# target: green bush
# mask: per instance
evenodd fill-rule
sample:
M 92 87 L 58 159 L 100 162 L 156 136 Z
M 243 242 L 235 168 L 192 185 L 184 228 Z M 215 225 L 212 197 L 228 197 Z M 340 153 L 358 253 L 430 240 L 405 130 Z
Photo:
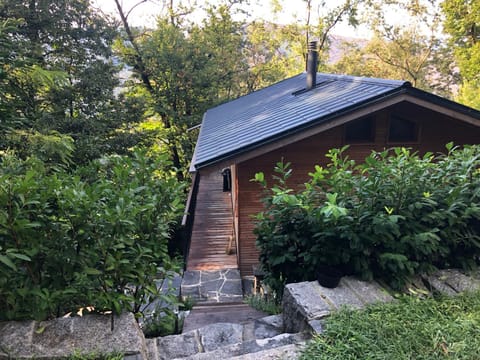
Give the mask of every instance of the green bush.
M 414 274 L 428 272 L 437 267 L 460 267 L 468 269 L 476 265 L 480 251 L 480 146 L 466 146 L 460 149 L 447 144 L 448 154 L 433 156 L 430 152 L 421 157 L 405 148 L 396 148 L 381 152 L 372 152 L 362 164 L 357 164 L 344 155 L 345 148 L 331 150 L 327 156 L 331 160 L 326 168 L 316 166 L 303 190 L 295 192 L 287 185 L 291 172 L 288 164 L 278 163 L 275 169 L 274 184 L 269 187 L 262 172 L 253 179 L 263 186 L 265 193 L 263 200 L 266 209 L 257 216 L 255 229 L 262 267 L 266 273 L 266 282 L 280 294 L 285 283 L 315 279 L 316 268 L 325 265 L 339 267 L 344 273 L 357 274 L 366 279 L 381 278 L 395 288 L 401 288 L 407 279 Z
M 168 254 L 167 246 L 171 228 L 182 212 L 183 200 L 182 186 L 178 184 L 173 174 L 162 172 L 167 160 L 136 151 L 132 157 L 118 156 L 104 158 L 72 174 L 59 169 L 47 169 L 40 160 L 31 158 L 23 162 L 8 154 L 3 155 L 0 171 L 0 320 L 33 318 L 38 320 L 58 316 L 85 306 L 92 306 L 98 311 L 129 311 L 138 312 L 142 303 L 158 292 L 152 279 L 166 273 L 174 264 Z

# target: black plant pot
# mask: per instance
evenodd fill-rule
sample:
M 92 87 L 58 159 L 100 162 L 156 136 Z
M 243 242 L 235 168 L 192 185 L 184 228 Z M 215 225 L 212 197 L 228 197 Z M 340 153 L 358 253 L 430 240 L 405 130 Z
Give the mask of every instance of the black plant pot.
M 321 286 L 329 288 L 333 288 L 337 287 L 343 274 L 338 268 L 327 266 L 322 266 L 317 269 L 317 278 L 318 282 Z

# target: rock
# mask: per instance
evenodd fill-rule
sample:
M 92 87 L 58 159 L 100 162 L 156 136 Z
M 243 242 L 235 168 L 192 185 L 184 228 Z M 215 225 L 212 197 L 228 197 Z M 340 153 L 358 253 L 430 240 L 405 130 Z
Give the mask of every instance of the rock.
M 114 317 L 114 328 L 111 330 L 111 315 L 87 315 L 82 317 L 60 318 L 51 321 L 37 322 L 9 322 L 0 324 L 0 348 L 12 358 L 21 359 L 33 358 L 40 359 L 54 359 L 70 357 L 75 351 L 81 354 L 108 354 L 114 352 L 122 353 L 133 358 L 146 359 L 146 346 L 144 337 L 132 313 L 127 313 Z
M 445 295 L 452 296 L 456 294 L 456 293 L 457 292 L 444 282 L 439 279 L 439 277 L 434 274 L 432 275 L 426 275 L 422 276 L 422 277 L 427 284 L 431 291 L 437 292 Z
M 243 299 L 243 293 L 242 282 L 239 270 L 235 269 L 228 269 L 224 270 L 200 271 L 186 271 L 182 282 L 181 289 L 182 297 L 191 297 L 196 301 L 204 303 L 226 303 L 241 302 Z
M 200 281 L 200 274 L 201 272 L 197 270 L 193 270 L 195 271 L 185 271 L 183 277 L 182 283 L 182 287 L 185 286 L 192 286 L 199 285 Z
M 294 344 L 286 345 L 276 348 L 261 351 L 249 354 L 242 355 L 230 358 L 232 360 L 277 360 L 284 359 L 295 360 L 299 358 L 301 352 L 304 348 L 306 344 L 300 343 L 302 344 Z
M 313 320 L 309 320 L 308 323 L 309 326 L 311 330 L 310 330 L 312 334 L 322 334 L 323 332 L 323 321 L 321 320 L 315 319 Z
M 206 283 L 214 281 L 219 281 L 219 280 L 223 282 L 224 278 L 222 271 L 201 271 L 200 274 L 200 282 L 202 283 Z
M 157 338 L 158 355 L 160 360 L 168 360 L 176 358 L 180 358 L 190 356 L 202 351 L 203 351 L 203 347 L 200 341 L 197 330 L 196 330 L 180 335 L 174 335 L 162 337 Z
M 157 339 L 153 338 L 151 339 L 146 339 L 146 343 L 147 357 L 148 360 L 160 360 L 157 344 Z
M 220 289 L 220 293 L 229 294 L 235 296 L 243 296 L 242 282 L 239 278 L 235 280 L 225 280 L 223 284 Z
M 457 292 L 472 291 L 480 289 L 480 282 L 472 277 L 467 276 L 462 273 L 458 270 L 454 269 L 450 269 L 444 270 L 439 271 L 439 275 L 441 280 L 451 287 Z
M 312 328 L 308 323 L 312 320 L 318 320 L 327 316 L 333 311 L 338 309 L 343 306 L 347 306 L 356 309 L 361 308 L 370 303 L 379 302 L 391 301 L 393 298 L 375 282 L 364 282 L 352 277 L 345 277 L 340 280 L 339 286 L 333 289 L 322 287 L 316 282 L 305 282 L 286 285 L 283 300 L 283 316 L 286 332 L 299 332 L 308 330 Z M 316 327 L 316 322 L 312 324 Z
M 216 323 L 198 330 L 199 337 L 202 343 L 203 347 L 203 351 L 207 352 L 212 351 L 224 346 L 242 342 L 243 336 L 243 326 L 238 324 L 222 323 Z
M 261 339 L 270 338 L 278 335 L 283 333 L 283 319 L 282 315 L 274 315 L 259 319 L 254 322 L 254 335 L 256 339 Z
M 305 334 L 281 334 L 269 339 L 246 341 L 226 346 L 210 352 L 199 353 L 188 358 L 191 360 L 225 360 L 237 356 L 248 354 L 255 354 L 265 350 L 267 350 L 293 344 L 303 343 L 307 340 Z
M 24 359 L 31 357 L 34 353 L 32 347 L 32 338 L 36 325 L 36 321 L 11 321 L 7 322 L 0 322 L 0 359 L 9 359 L 13 358 Z
M 285 327 L 285 331 L 291 333 L 304 331 L 308 329 L 307 320 L 321 318 L 329 315 L 333 307 L 324 300 L 316 287 L 314 282 L 301 282 L 303 283 L 288 284 L 285 287 L 282 303 L 283 311 L 283 319 Z
M 348 287 L 360 298 L 363 305 L 378 302 L 388 302 L 393 300 L 393 297 L 383 288 L 376 282 L 372 281 L 371 282 L 361 281 L 355 278 L 351 277 L 345 277 L 341 279 L 340 284 Z

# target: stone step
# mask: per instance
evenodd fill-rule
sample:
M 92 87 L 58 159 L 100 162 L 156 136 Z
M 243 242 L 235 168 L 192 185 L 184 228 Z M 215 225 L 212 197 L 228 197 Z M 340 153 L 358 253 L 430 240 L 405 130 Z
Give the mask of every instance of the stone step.
M 239 269 L 225 269 L 221 270 L 210 271 L 194 270 L 185 271 L 181 286 L 181 296 L 184 298 L 190 298 L 197 303 L 234 303 L 243 301 L 243 290 L 241 277 Z
M 267 316 L 267 314 L 257 310 L 244 303 L 234 303 L 224 304 L 221 303 L 213 305 L 195 305 L 186 318 L 185 318 L 183 326 L 183 332 L 187 332 L 193 330 L 215 323 L 225 322 L 242 324 Z
M 222 360 L 229 359 L 249 354 L 253 354 L 293 344 L 304 344 L 309 337 L 304 333 L 298 333 L 290 334 L 284 333 L 271 338 L 246 341 L 220 347 L 214 350 L 207 352 L 200 352 L 190 356 L 174 358 L 173 360 L 179 360 L 183 359 L 194 360 Z
M 359 309 L 370 303 L 391 301 L 394 299 L 378 283 L 361 281 L 353 277 L 343 277 L 340 282 L 339 286 L 333 289 L 320 286 L 317 282 L 306 282 L 290 284 L 285 286 L 283 301 L 283 311 L 285 323 L 285 330 L 289 332 L 299 332 L 308 331 L 321 332 L 321 325 L 320 320 L 343 306 L 347 306 L 355 309 Z
M 274 347 L 286 345 L 296 341 L 300 335 L 290 334 L 283 334 L 283 320 L 281 315 L 273 315 L 257 319 L 251 320 L 243 324 L 229 323 L 217 323 L 213 324 L 177 335 L 156 338 L 147 340 L 148 358 L 152 360 L 159 360 L 179 358 L 187 358 L 191 357 L 195 360 L 197 355 L 201 359 L 204 354 L 208 354 L 221 357 L 221 354 L 227 353 L 231 356 L 241 355 L 253 350 L 257 351 Z
M 305 347 L 305 342 L 301 342 L 299 343 L 286 345 L 275 348 L 260 351 L 243 355 L 237 356 L 230 358 L 230 360 L 284 360 L 286 359 L 291 360 L 295 360 L 299 359 L 301 352 Z

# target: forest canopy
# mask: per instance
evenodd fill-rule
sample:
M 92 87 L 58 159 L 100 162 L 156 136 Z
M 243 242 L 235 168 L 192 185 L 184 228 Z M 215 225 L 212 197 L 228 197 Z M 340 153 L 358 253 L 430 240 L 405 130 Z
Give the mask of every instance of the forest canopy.
M 408 80 L 415 86 L 478 108 L 480 80 L 479 37 L 479 0 L 394 0 L 345 0 L 341 2 L 306 0 L 298 2 L 297 12 L 303 15 L 286 24 L 274 21 L 286 5 L 285 1 L 276 0 L 269 3 L 273 20 L 264 20 L 252 13 L 252 1 L 241 0 L 191 1 L 163 1 L 155 24 L 140 27 L 134 17 L 138 10 L 150 8 L 149 1 L 140 1 L 128 7 L 121 0 L 109 0 L 114 13 L 109 15 L 86 0 L 33 1 L 4 0 L 0 4 L 0 132 L 0 150 L 15 151 L 22 159 L 34 154 L 48 162 L 79 165 L 109 154 L 129 154 L 137 147 L 168 154 L 179 181 L 185 179 L 202 115 L 208 108 L 266 86 L 304 70 L 307 40 L 315 39 L 319 42 L 320 58 L 319 71 Z M 343 38 L 337 29 L 341 26 L 367 29 L 372 37 L 363 39 Z M 403 23 L 392 22 L 392 14 L 405 14 Z M 203 10 L 201 20 L 198 16 L 199 8 Z

